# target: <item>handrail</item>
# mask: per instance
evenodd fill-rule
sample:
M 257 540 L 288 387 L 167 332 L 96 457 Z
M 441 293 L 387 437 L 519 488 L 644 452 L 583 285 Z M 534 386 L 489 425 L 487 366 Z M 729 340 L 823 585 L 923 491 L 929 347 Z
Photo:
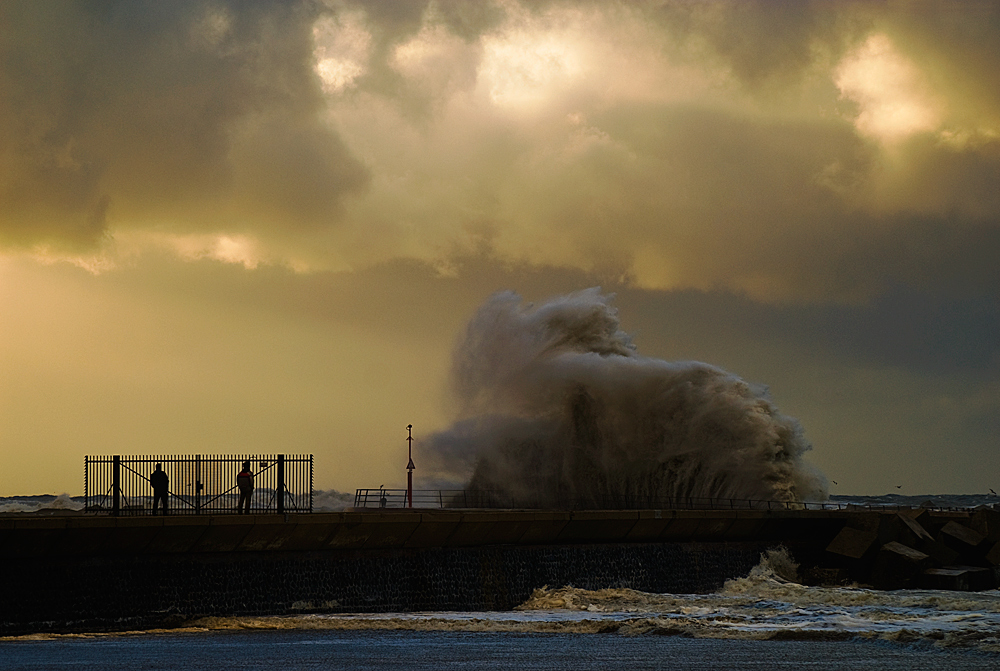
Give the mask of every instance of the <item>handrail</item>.
M 476 490 L 413 490 L 412 507 L 424 509 L 547 509 L 570 510 L 672 509 L 691 510 L 781 510 L 888 511 L 913 510 L 913 506 L 887 504 L 864 504 L 823 501 L 784 501 L 730 498 L 694 497 L 620 497 L 540 498 L 534 499 L 518 498 L 503 492 Z M 386 508 L 393 509 L 407 509 L 407 489 L 361 488 L 356 490 L 354 507 L 360 509 Z M 966 509 L 935 506 L 929 510 L 962 510 Z

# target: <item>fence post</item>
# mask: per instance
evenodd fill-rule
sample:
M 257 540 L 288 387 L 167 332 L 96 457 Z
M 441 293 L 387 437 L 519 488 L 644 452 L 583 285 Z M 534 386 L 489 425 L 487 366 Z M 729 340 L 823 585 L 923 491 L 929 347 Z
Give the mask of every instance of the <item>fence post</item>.
M 285 491 L 284 480 L 284 467 L 285 455 L 280 453 L 277 457 L 277 489 L 276 493 L 277 497 L 277 514 L 284 514 L 284 495 Z
M 84 496 L 85 502 L 84 510 L 86 511 L 90 509 L 89 484 L 89 469 L 88 465 L 90 457 L 85 455 L 84 462 L 84 488 L 85 492 Z
M 195 514 L 201 514 L 201 508 L 200 491 L 202 486 L 201 483 L 201 454 L 195 456 L 195 483 L 194 490 Z
M 113 455 L 113 463 L 112 486 L 113 493 L 112 516 L 118 516 L 120 512 L 120 500 L 121 496 L 120 485 L 120 455 Z

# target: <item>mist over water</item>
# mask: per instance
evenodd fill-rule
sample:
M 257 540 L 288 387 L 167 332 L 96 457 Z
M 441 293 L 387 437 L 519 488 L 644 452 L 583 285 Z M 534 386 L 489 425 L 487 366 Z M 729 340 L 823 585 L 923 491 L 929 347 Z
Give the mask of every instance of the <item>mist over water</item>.
M 571 500 L 577 505 L 633 505 L 679 497 L 708 497 L 794 501 L 827 499 L 827 478 L 802 459 L 810 447 L 797 420 L 779 413 L 762 386 L 753 385 L 723 370 L 701 362 L 670 362 L 641 356 L 621 326 L 611 297 L 594 288 L 551 299 L 540 305 L 524 304 L 515 292 L 496 293 L 477 311 L 456 349 L 453 364 L 453 389 L 459 407 L 454 425 L 428 439 L 440 478 L 465 479 L 467 489 L 497 492 L 524 506 L 556 506 Z

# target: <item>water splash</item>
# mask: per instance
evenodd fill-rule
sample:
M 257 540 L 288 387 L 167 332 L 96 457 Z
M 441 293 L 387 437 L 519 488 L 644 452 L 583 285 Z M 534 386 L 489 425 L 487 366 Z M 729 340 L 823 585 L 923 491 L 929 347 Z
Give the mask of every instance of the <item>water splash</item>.
M 467 478 L 467 489 L 496 492 L 524 506 L 551 507 L 570 501 L 577 505 L 633 507 L 647 501 L 702 497 L 795 501 L 827 499 L 827 479 L 802 459 L 809 446 L 797 421 L 779 413 L 763 389 L 718 368 L 700 362 L 668 362 L 639 355 L 629 335 L 622 331 L 611 297 L 594 288 L 552 299 L 538 306 L 526 305 L 512 291 L 495 294 L 476 312 L 455 352 L 452 375 L 459 416 L 451 428 L 429 439 L 440 478 Z
M 33 513 L 46 510 L 50 511 L 55 510 L 80 511 L 84 508 L 82 497 L 71 497 L 67 492 L 57 496 L 47 495 L 42 495 L 26 497 L 0 497 L 0 513 Z

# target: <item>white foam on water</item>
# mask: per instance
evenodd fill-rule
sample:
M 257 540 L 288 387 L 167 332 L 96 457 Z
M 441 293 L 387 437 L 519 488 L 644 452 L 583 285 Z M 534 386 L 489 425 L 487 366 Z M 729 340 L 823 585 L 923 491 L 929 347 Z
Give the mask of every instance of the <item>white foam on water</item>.
M 200 632 L 246 630 L 315 630 L 348 631 L 374 630 L 533 633 L 609 634 L 626 636 L 661 635 L 722 639 L 784 640 L 845 640 L 857 638 L 908 644 L 921 643 L 950 648 L 967 648 L 990 654 L 1000 654 L 1000 591 L 974 593 L 912 590 L 888 592 L 850 587 L 809 587 L 780 576 L 793 565 L 781 551 L 771 551 L 747 577 L 730 581 L 716 593 L 690 595 L 649 593 L 623 588 L 585 590 L 568 586 L 537 588 L 528 600 L 513 611 L 484 611 L 354 614 L 317 614 L 264 617 L 205 617 L 188 622 L 175 632 Z M 122 632 L 113 635 L 156 634 L 169 630 L 153 629 L 146 632 Z M 18 640 L 40 638 L 35 634 Z
M 14 497 L 0 499 L 0 513 L 33 513 L 42 510 L 65 510 L 78 511 L 84 509 L 84 503 L 74 500 L 67 492 L 54 497 L 50 496 L 26 497 L 22 499 Z
M 352 493 L 341 492 L 332 489 L 330 490 L 315 490 L 313 493 L 313 512 L 338 512 L 354 505 L 355 499 L 355 495 Z
M 309 615 L 276 617 L 203 618 L 190 624 L 209 630 L 244 629 L 319 629 L 342 630 L 382 629 L 437 631 L 608 634 L 630 635 L 663 634 L 703 638 L 779 640 L 797 639 L 810 640 L 846 639 L 855 637 L 907 643 L 924 642 L 945 647 L 964 647 L 1000 654 L 1000 591 L 974 593 L 914 590 L 888 592 L 852 587 L 807 587 L 781 576 L 795 566 L 782 550 L 769 552 L 747 577 L 729 581 L 718 593 L 696 595 L 656 594 L 621 588 L 586 590 L 567 586 L 537 588 L 528 600 L 512 612 L 437 612 Z

